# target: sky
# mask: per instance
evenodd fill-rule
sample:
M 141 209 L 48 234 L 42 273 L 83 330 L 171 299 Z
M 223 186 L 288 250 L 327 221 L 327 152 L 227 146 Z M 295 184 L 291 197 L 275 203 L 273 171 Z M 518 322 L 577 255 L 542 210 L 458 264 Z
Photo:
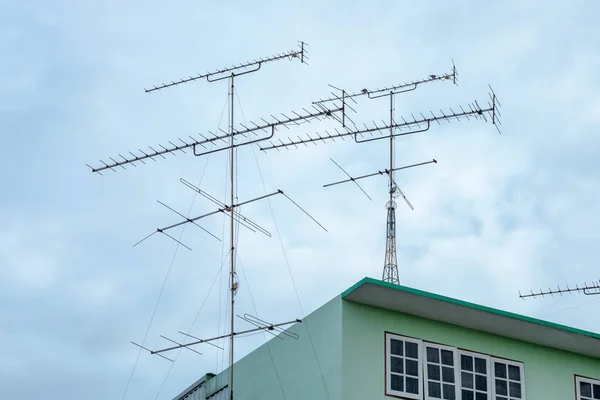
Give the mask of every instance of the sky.
M 330 92 L 329 84 L 352 91 L 386 86 L 451 71 L 452 59 L 459 70 L 459 86 L 437 81 L 396 97 L 396 117 L 485 101 L 491 84 L 502 103 L 502 135 L 484 121 L 454 122 L 396 140 L 396 166 L 437 159 L 439 163 L 397 173 L 396 180 L 416 208 L 412 211 L 399 202 L 397 213 L 398 268 L 404 285 L 600 333 L 599 298 L 578 295 L 522 301 L 518 291 L 599 280 L 600 171 L 598 163 L 600 112 L 600 26 L 596 23 L 600 3 L 581 1 L 432 2 L 386 1 L 283 2 L 117 1 L 0 1 L 0 129 L 2 133 L 0 235 L 0 398 L 91 399 L 170 399 L 206 373 L 223 369 L 225 353 L 206 346 L 203 355 L 180 351 L 174 364 L 138 351 L 130 340 L 156 349 L 170 344 L 158 335 L 182 341 L 179 330 L 206 337 L 226 330 L 227 240 L 218 241 L 192 225 L 172 233 L 193 251 L 157 234 L 136 247 L 131 246 L 153 230 L 180 221 L 180 216 L 160 205 L 158 199 L 183 214 L 197 216 L 215 208 L 179 182 L 183 177 L 219 199 L 226 200 L 227 154 L 194 157 L 190 152 L 98 176 L 85 167 L 120 154 L 227 127 L 227 82 L 196 82 L 147 95 L 144 87 L 297 48 L 299 39 L 309 44 L 309 66 L 292 61 L 275 62 L 236 80 L 236 121 L 243 122 L 301 109 Z M 303 317 L 366 276 L 381 278 L 385 250 L 386 178 L 376 177 L 361 182 L 371 201 L 352 184 L 323 189 L 321 185 L 346 178 L 330 159 L 355 176 L 387 167 L 387 141 L 361 144 L 338 142 L 278 152 L 262 152 L 250 146 L 239 149 L 236 172 L 240 202 L 280 188 L 327 228 L 327 233 L 282 196 L 244 206 L 243 213 L 271 232 L 271 238 L 239 228 L 237 314 L 249 313 L 274 322 Z M 361 101 L 355 122 L 379 121 L 390 114 L 386 99 Z M 329 120 L 276 131 L 277 138 L 320 132 L 336 125 Z M 238 340 L 236 359 L 265 342 L 261 335 Z M 222 239 L 227 230 L 222 215 L 203 220 L 203 226 Z

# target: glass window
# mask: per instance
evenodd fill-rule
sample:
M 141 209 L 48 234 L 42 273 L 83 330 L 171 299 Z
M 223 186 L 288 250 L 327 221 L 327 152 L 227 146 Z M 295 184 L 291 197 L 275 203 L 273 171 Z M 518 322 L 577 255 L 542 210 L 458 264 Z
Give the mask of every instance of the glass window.
M 457 395 L 458 370 L 456 367 L 457 363 L 456 356 L 456 349 L 449 347 L 435 344 L 425 343 L 424 346 L 426 355 L 424 372 L 425 386 L 425 399 L 457 400 Z
M 422 399 L 422 371 L 421 348 L 421 341 L 419 340 L 391 334 L 386 334 L 386 393 L 411 399 Z
M 598 380 L 576 376 L 576 386 L 577 400 L 593 400 L 600 399 L 600 380 Z
M 459 351 L 460 365 L 460 400 L 492 400 L 490 384 L 490 361 L 489 357 L 484 355 L 465 351 Z
M 493 364 L 493 383 L 492 387 L 494 391 L 494 400 L 521 400 L 525 398 L 524 389 L 523 364 L 512 361 L 493 358 L 490 360 Z
M 487 355 L 389 333 L 385 334 L 385 351 L 386 359 L 385 394 L 411 400 L 525 400 L 524 364 L 520 362 L 497 358 Z M 600 381 L 581 377 L 577 377 L 577 400 L 600 400 Z

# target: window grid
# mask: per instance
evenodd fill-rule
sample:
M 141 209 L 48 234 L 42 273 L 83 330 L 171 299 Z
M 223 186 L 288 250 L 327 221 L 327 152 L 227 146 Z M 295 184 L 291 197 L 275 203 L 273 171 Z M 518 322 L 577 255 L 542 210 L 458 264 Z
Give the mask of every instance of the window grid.
M 577 400 L 595 400 L 600 399 L 600 380 L 596 380 L 577 376 L 576 379 L 576 386 Z
M 422 372 L 421 341 L 416 339 L 407 338 L 402 336 L 390 334 L 386 334 L 386 353 L 387 357 L 386 368 L 387 381 L 386 388 L 389 394 L 411 399 L 422 399 Z
M 525 400 L 524 364 L 520 362 L 496 358 L 488 355 L 462 350 L 456 348 L 423 341 L 386 332 L 386 364 L 386 395 L 398 396 L 406 399 L 425 400 Z M 577 400 L 600 400 L 600 382 L 585 378 L 577 378 Z
M 492 363 L 494 398 L 494 400 L 521 400 L 525 399 L 524 386 L 523 365 L 524 364 L 503 359 L 491 358 Z
M 460 383 L 460 400 L 491 400 L 491 391 L 490 357 L 482 354 L 464 351 L 459 351 Z
M 424 351 L 425 363 L 424 371 L 425 383 L 425 395 L 427 400 L 432 399 L 456 400 L 457 386 L 458 376 L 456 367 L 457 363 L 456 356 L 456 349 L 451 347 L 428 343 L 424 343 L 425 353 Z

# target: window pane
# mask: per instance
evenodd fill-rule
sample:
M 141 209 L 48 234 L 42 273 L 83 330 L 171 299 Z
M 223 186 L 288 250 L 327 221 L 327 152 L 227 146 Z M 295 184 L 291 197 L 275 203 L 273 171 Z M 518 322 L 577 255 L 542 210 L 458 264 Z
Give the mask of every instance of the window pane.
M 496 394 L 498 395 L 502 395 L 506 396 L 508 394 L 507 387 L 507 381 L 506 381 L 498 379 L 495 380 Z
M 600 399 L 600 385 L 593 384 L 593 398 L 596 399 Z
M 427 368 L 428 374 L 428 379 L 439 381 L 441 380 L 440 369 L 441 368 L 437 365 L 433 364 L 428 364 Z
M 440 383 L 432 382 L 428 382 L 428 384 L 429 396 L 432 398 L 436 398 L 441 399 L 441 387 Z
M 487 377 L 482 375 L 476 375 L 475 378 L 475 388 L 478 390 L 483 391 L 487 391 Z
M 461 355 L 461 369 L 467 371 L 473 371 L 473 358 L 469 356 L 463 355 Z
M 517 381 L 520 381 L 520 368 L 516 366 L 510 365 L 508 367 L 508 373 L 509 379 Z
M 403 392 L 404 390 L 404 381 L 403 376 L 391 374 L 391 389 L 395 391 L 399 391 Z
M 419 387 L 418 380 L 419 379 L 415 378 L 406 377 L 406 391 L 407 393 L 418 394 L 419 392 Z
M 439 350 L 435 348 L 429 347 L 427 347 L 427 361 L 437 363 L 439 363 Z
M 391 372 L 402 373 L 404 372 L 403 365 L 403 359 L 399 357 L 391 356 Z
M 406 357 L 412 358 L 414 359 L 418 359 L 418 346 L 416 343 L 406 342 L 405 343 Z
M 486 374 L 487 372 L 487 367 L 486 360 L 484 359 L 479 358 L 475 358 L 475 371 L 479 373 Z
M 447 383 L 453 383 L 455 382 L 454 373 L 454 369 L 450 367 L 442 367 L 442 380 Z
M 443 384 L 443 399 L 446 400 L 456 400 L 456 394 L 455 385 Z
M 473 380 L 473 374 L 466 372 L 462 372 L 461 375 L 462 387 L 471 389 L 474 387 Z
M 414 360 L 405 359 L 405 370 L 406 375 L 418 376 L 418 362 Z
M 591 397 L 592 395 L 592 385 L 588 383 L 584 382 L 580 382 L 580 394 L 583 396 Z
M 519 399 L 521 398 L 521 384 L 519 383 L 513 382 L 509 382 L 509 395 L 512 397 Z
M 454 356 L 452 351 L 446 350 L 441 350 L 441 354 L 442 364 L 452 366 L 454 365 Z
M 508 400 L 508 398 L 503 396 L 496 396 L 496 400 Z
M 462 390 L 462 393 L 461 400 L 475 400 L 474 398 L 474 394 L 472 391 L 468 390 Z
M 487 393 L 483 393 L 477 392 L 476 395 L 475 400 L 488 400 L 488 396 Z
M 391 348 L 390 350 L 391 354 L 398 355 L 403 355 L 403 341 L 398 340 L 394 339 L 391 339 Z
M 506 364 L 496 362 L 494 363 L 495 367 L 495 377 L 502 378 L 506 378 L 507 376 Z

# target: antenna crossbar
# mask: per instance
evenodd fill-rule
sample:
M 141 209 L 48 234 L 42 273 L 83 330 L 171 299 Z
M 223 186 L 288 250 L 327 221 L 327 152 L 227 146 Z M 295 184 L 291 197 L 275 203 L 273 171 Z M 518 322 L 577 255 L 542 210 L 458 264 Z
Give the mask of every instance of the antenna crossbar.
M 366 96 L 371 99 L 393 95 L 415 90 L 420 85 L 425 83 L 438 81 L 451 80 L 456 84 L 457 74 L 456 68 L 453 64 L 452 73 L 446 73 L 439 75 L 431 74 L 426 78 L 387 87 L 374 89 L 363 89 L 357 92 L 351 93 L 344 93 L 344 99 L 352 99 L 363 96 Z M 339 96 L 335 95 L 332 97 L 312 102 L 314 104 L 320 104 L 342 100 Z
M 203 139 L 195 139 L 190 136 L 191 141 L 185 141 L 179 138 L 180 144 L 175 144 L 171 142 L 169 146 L 164 146 L 159 150 L 152 149 L 148 151 L 139 150 L 139 154 L 130 153 L 130 157 L 119 154 L 122 160 L 115 160 L 111 158 L 112 161 L 108 163 L 100 159 L 101 166 L 95 167 L 89 166 L 92 172 L 99 173 L 105 170 L 110 169 L 116 172 L 115 168 L 119 167 L 124 168 L 125 165 L 132 164 L 139 162 L 145 163 L 144 160 L 151 159 L 158 157 L 163 157 L 167 154 L 174 154 L 191 148 L 196 156 L 198 156 L 221 151 L 254 143 L 272 138 L 277 127 L 293 124 L 297 125 L 301 121 L 305 121 L 310 122 L 314 119 L 320 119 L 324 117 L 330 117 L 337 113 L 344 113 L 345 109 L 343 105 L 332 109 L 318 109 L 313 106 L 315 110 L 309 111 L 305 109 L 303 114 L 295 113 L 295 117 L 273 117 L 273 122 L 266 121 L 261 124 L 257 124 L 250 122 L 253 126 L 233 131 L 232 135 L 228 133 L 219 135 L 213 134 L 211 138 L 201 135 Z M 236 140 L 241 136 L 248 138 L 248 134 L 255 134 L 259 131 L 270 133 L 269 136 L 231 144 L 225 140 L 229 139 L 233 136 Z M 218 141 L 223 141 L 226 145 L 208 150 L 197 152 L 201 146 L 205 150 L 207 145 L 216 146 Z
M 600 295 L 600 280 L 589 284 L 585 283 L 581 287 L 577 285 L 573 288 L 570 288 L 567 284 L 566 288 L 562 288 L 558 285 L 556 289 L 550 289 L 549 287 L 547 291 L 541 289 L 537 292 L 530 291 L 530 293 L 524 294 L 519 293 L 519 296 L 521 299 L 532 298 L 558 295 L 578 293 L 582 293 L 585 295 Z
M 279 191 L 274 192 L 246 201 L 235 204 L 231 207 L 226 205 L 214 211 L 193 218 L 187 219 L 184 221 L 177 223 L 171 225 L 161 229 L 157 229 L 158 232 L 161 232 L 175 228 L 184 224 L 191 223 L 203 218 L 220 213 L 230 212 L 234 209 L 243 205 L 249 204 L 253 202 L 283 193 L 280 189 Z
M 259 318 L 252 315 L 246 313 L 244 316 L 237 315 L 237 317 L 257 327 L 262 328 L 268 327 L 272 325 L 272 323 L 263 320 Z M 275 327 L 272 329 L 268 329 L 268 333 L 281 340 L 284 338 L 279 334 L 287 336 L 294 339 L 299 339 L 299 335 L 294 333 L 289 332 L 286 330 L 279 327 Z
M 190 337 L 197 340 L 203 340 L 193 335 L 180 331 L 179 332 L 179 333 L 187 337 Z M 207 344 L 212 346 L 221 350 L 223 350 L 223 347 L 216 345 L 211 342 L 206 342 Z
M 289 325 L 303 322 L 299 319 L 295 320 L 281 323 L 258 327 L 256 328 L 238 332 L 234 332 L 214 337 L 207 339 L 202 339 L 188 343 L 170 347 L 158 350 L 151 350 L 143 348 L 153 354 L 159 355 L 161 353 L 181 348 L 192 346 L 198 344 L 210 342 L 221 339 L 253 332 L 264 330 L 272 330 L 278 327 Z
M 188 77 L 167 83 L 156 85 L 149 89 L 145 89 L 146 93 L 152 92 L 187 83 L 198 80 L 206 79 L 209 83 L 229 78 L 232 74 L 238 76 L 259 70 L 263 64 L 288 58 L 292 60 L 296 58 L 300 59 L 301 63 L 306 64 L 305 60 L 308 60 L 307 52 L 305 46 L 308 45 L 304 42 L 300 42 L 300 50 L 293 50 L 280 54 L 276 54 L 269 57 L 261 58 L 230 67 L 219 69 L 215 71 Z
M 440 113 L 435 113 L 431 111 L 431 117 L 427 117 L 421 113 L 421 118 L 412 116 L 412 120 L 408 119 L 402 118 L 402 122 L 388 123 L 381 125 L 373 121 L 373 127 L 364 126 L 364 128 L 352 130 L 338 131 L 334 134 L 317 134 L 317 138 L 308 136 L 306 138 L 290 139 L 286 142 L 280 141 L 279 145 L 270 142 L 270 146 L 260 147 L 260 150 L 265 151 L 293 146 L 310 143 L 324 142 L 331 140 L 353 136 L 358 143 L 377 140 L 406 135 L 422 132 L 429 130 L 432 122 L 450 122 L 454 120 L 458 121 L 473 118 L 477 119 L 482 118 L 487 122 L 486 114 L 490 117 L 493 125 L 499 130 L 498 126 L 500 122 L 498 119 L 499 113 L 497 109 L 499 105 L 495 95 L 493 95 L 491 104 L 486 108 L 480 107 L 477 101 L 469 104 L 467 111 L 461 106 L 461 112 L 456 112 L 450 108 L 449 112 L 440 111 Z M 359 139 L 365 134 L 369 134 L 403 128 L 411 129 L 408 131 L 388 135 L 366 139 Z
M 351 177 L 348 179 L 327 184 L 323 185 L 323 187 L 328 187 L 349 182 L 354 182 L 358 180 L 379 175 L 384 175 L 384 174 L 389 176 L 390 170 L 385 168 L 383 171 L 377 171 L 377 172 L 364 175 L 356 177 Z M 437 160 L 433 159 L 432 161 L 423 162 L 415 164 L 394 168 L 391 171 L 395 171 L 407 169 L 433 163 L 437 163 Z
M 172 229 L 189 223 L 196 224 L 196 221 L 220 213 L 228 213 L 233 214 L 235 220 L 240 213 L 236 213 L 235 208 L 277 195 L 281 194 L 311 219 L 325 231 L 327 232 L 327 229 L 320 223 L 309 213 L 290 197 L 281 190 L 277 190 L 277 191 L 260 196 L 243 202 L 237 203 L 232 206 L 225 205 L 211 212 L 192 218 L 187 218 L 183 221 L 178 222 L 163 228 L 158 228 L 152 233 L 148 235 L 134 244 L 133 247 L 138 245 L 157 233 L 161 233 L 185 247 L 189 250 L 192 249 L 165 232 Z M 246 218 L 242 216 L 240 219 Z
M 178 342 L 167 337 L 163 335 L 160 335 L 160 337 L 177 345 L 182 345 L 182 343 Z M 200 355 L 202 355 L 203 354 L 189 347 L 187 347 L 185 348 L 191 351 Z
M 254 232 L 258 231 L 271 238 L 270 232 L 256 223 L 251 220 L 238 212 L 233 210 L 234 219 L 243 226 L 250 230 Z M 184 184 L 184 185 L 198 193 L 223 209 L 228 209 L 227 205 L 194 185 L 181 177 L 180 182 Z M 177 213 L 181 216 L 185 218 L 184 215 Z

